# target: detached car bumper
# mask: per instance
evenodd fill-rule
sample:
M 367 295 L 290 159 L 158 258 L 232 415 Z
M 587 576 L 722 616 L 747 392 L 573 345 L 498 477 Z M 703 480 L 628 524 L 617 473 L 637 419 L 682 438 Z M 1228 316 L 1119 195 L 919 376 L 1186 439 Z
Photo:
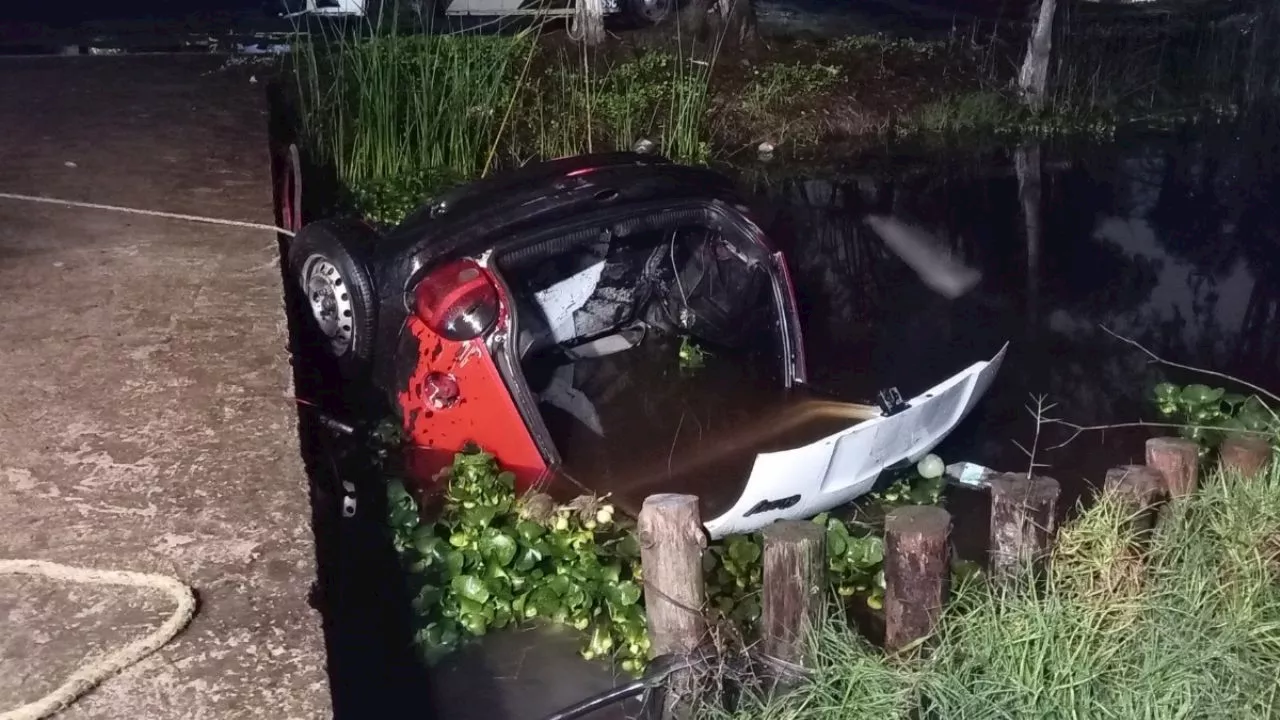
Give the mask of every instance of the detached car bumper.
M 853 500 L 871 490 L 883 470 L 899 463 L 918 461 L 951 433 L 983 397 L 999 370 L 1007 351 L 1007 343 L 992 360 L 979 362 L 908 401 L 906 408 L 893 414 L 869 419 L 809 444 L 792 449 L 757 455 L 744 490 L 732 508 L 704 524 L 713 539 L 731 534 L 753 532 L 778 520 L 810 517 Z

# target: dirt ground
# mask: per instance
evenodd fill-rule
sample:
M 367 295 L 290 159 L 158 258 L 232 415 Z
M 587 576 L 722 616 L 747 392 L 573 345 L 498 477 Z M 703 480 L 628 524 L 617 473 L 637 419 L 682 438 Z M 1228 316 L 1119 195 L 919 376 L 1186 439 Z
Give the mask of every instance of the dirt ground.
M 190 627 L 163 650 L 102 685 L 60 716 L 70 718 L 314 718 L 331 714 L 321 622 L 307 601 L 316 573 L 306 482 L 299 454 L 276 237 L 268 232 L 0 200 L 0 464 L 0 557 L 45 559 L 86 567 L 170 573 L 196 588 L 201 605 Z M 218 57 L 0 58 L 0 190 L 269 223 L 272 219 L 264 92 L 244 75 L 218 72 Z M 172 610 L 168 600 L 148 593 L 0 578 L 0 714 L 55 687 L 84 660 L 119 647 L 154 627 Z

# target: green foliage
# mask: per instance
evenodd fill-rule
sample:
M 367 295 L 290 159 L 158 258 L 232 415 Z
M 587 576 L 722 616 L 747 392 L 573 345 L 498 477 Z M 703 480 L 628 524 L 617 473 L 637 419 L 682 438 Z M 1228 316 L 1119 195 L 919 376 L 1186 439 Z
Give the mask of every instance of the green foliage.
M 638 547 L 629 527 L 615 523 L 612 505 L 586 496 L 566 505 L 555 505 L 548 496 L 535 493 L 516 498 L 514 475 L 499 470 L 491 455 L 474 452 L 458 454 L 450 471 L 443 507 L 436 522 L 423 522 L 417 503 L 400 481 L 388 484 L 389 522 L 394 544 L 413 583 L 415 610 L 420 623 L 414 640 L 425 660 L 432 663 L 467 638 L 525 621 L 541 619 L 572 626 L 586 634 L 584 658 L 615 656 L 626 670 L 639 671 L 649 650 L 638 569 Z
M 860 598 L 871 610 L 882 608 L 885 584 L 883 571 L 884 547 L 881 528 L 874 524 L 836 517 L 824 512 L 812 521 L 826 528 L 828 582 L 836 597 L 844 599 Z M 734 622 L 745 637 L 755 630 L 761 611 L 759 600 L 762 588 L 762 534 L 729 537 L 709 548 L 703 560 L 709 606 L 719 615 Z M 894 480 L 885 490 L 869 495 L 867 505 L 882 515 L 904 505 L 935 504 L 941 501 L 942 478 L 925 479 L 907 472 Z M 958 563 L 955 572 L 974 575 L 974 568 Z
M 749 693 L 733 713 L 709 706 L 698 716 L 714 720 L 909 720 L 984 720 L 988 718 L 1238 718 L 1263 720 L 1280 714 L 1280 582 L 1280 464 L 1257 478 L 1212 473 L 1197 493 L 1166 505 L 1157 531 L 1143 542 L 1142 556 L 1133 553 L 1136 539 L 1130 510 L 1111 497 L 1095 505 L 1063 528 L 1046 578 L 1022 577 L 1001 585 L 960 583 L 926 652 L 888 658 L 837 617 L 813 639 L 812 662 L 803 681 L 785 693 Z
M 371 182 L 375 188 L 396 178 L 433 177 L 444 171 L 458 177 L 475 177 L 484 170 L 486 159 L 503 134 L 503 112 L 519 89 L 519 71 L 534 46 L 531 36 L 363 35 L 337 34 L 316 39 L 301 35 L 295 40 L 292 60 L 304 140 L 310 153 L 319 161 L 333 167 L 344 186 L 360 187 Z
M 703 368 L 709 353 L 688 335 L 682 337 L 678 353 L 678 365 L 682 372 L 694 372 Z
M 810 63 L 769 63 L 756 68 L 744 94 L 742 101 L 749 112 L 764 113 L 781 111 L 831 88 L 841 76 L 840 68 L 833 65 Z
M 1229 432 L 1236 431 L 1267 433 L 1274 445 L 1280 437 L 1280 417 L 1257 396 L 1226 392 L 1224 388 L 1212 388 L 1202 384 L 1179 386 L 1166 382 L 1156 386 L 1153 391 L 1153 397 L 1158 411 L 1164 419 L 1183 425 L 1179 430 L 1182 435 L 1199 443 L 1203 453 L 1217 447 Z
M 1055 135 L 1069 135 L 1108 139 L 1114 136 L 1117 124 L 1113 117 L 1105 113 L 1076 112 L 1061 108 L 1037 114 L 1029 111 L 1014 98 L 1003 93 L 984 90 L 947 95 L 938 100 L 923 104 L 906 115 L 894 129 L 898 136 L 909 136 L 921 133 L 948 136 L 988 135 L 1011 138 L 1044 137 Z
M 598 62 L 586 54 L 575 59 L 564 53 L 552 59 L 545 71 L 530 84 L 531 90 L 520 104 L 518 142 L 511 150 L 518 160 L 529 156 L 554 157 L 578 153 L 630 149 L 642 137 L 657 142 L 663 154 L 682 163 L 703 163 L 710 159 L 710 128 L 706 115 L 715 55 L 703 60 L 651 49 L 622 60 Z
M 584 658 L 614 657 L 627 672 L 641 671 L 649 650 L 638 545 L 631 520 L 615 516 L 613 506 L 589 495 L 560 506 L 540 492 L 516 497 L 514 476 L 500 470 L 491 455 L 477 451 L 458 454 L 448 473 L 447 489 L 435 521 L 423 521 L 418 502 L 400 480 L 388 482 L 388 523 L 395 548 L 410 579 L 417 628 L 414 641 L 425 661 L 431 664 L 467 639 L 527 621 L 544 620 L 571 626 L 584 632 Z M 703 558 L 709 609 L 736 626 L 742 637 L 751 637 L 758 627 L 762 578 L 760 534 L 732 536 L 710 545 Z M 813 520 L 827 529 L 829 580 L 839 597 L 864 596 L 869 607 L 878 608 L 883 598 L 883 542 L 873 527 L 823 515 Z M 874 498 L 887 505 L 938 499 L 939 484 L 920 492 L 905 478 Z
M 432 195 L 462 182 L 462 178 L 446 168 L 432 168 L 416 174 L 396 176 L 388 178 L 354 181 L 349 188 L 351 203 L 366 219 L 383 226 L 394 226 L 422 204 Z
M 548 56 L 532 32 L 511 36 L 374 34 L 337 33 L 316 39 L 300 33 L 293 44 L 292 67 L 303 139 L 310 156 L 333 169 L 355 205 L 369 220 L 390 225 L 400 221 L 426 194 L 452 182 L 480 177 L 497 163 L 520 164 L 530 160 L 631 147 L 641 136 L 657 140 L 664 154 L 678 161 L 701 164 L 711 157 L 706 107 L 715 56 L 700 61 L 662 52 L 649 52 L 615 63 L 596 63 L 592 57 Z M 541 74 L 527 72 L 537 58 L 547 67 Z

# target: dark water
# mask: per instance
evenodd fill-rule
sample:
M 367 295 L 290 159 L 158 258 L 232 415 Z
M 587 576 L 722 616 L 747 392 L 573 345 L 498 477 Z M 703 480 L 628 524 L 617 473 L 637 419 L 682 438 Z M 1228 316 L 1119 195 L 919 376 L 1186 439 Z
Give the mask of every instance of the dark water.
M 1025 408 L 1032 396 L 1044 396 L 1051 416 L 1089 427 L 1153 417 L 1145 397 L 1157 381 L 1192 377 L 1151 364 L 1142 352 L 1102 331 L 1103 325 L 1171 360 L 1226 372 L 1272 388 L 1280 387 L 1280 137 L 1274 116 L 1171 136 L 1126 138 L 1106 144 L 1041 146 L 1038 202 L 1026 195 L 1040 230 L 1029 230 L 1012 148 L 882 153 L 851 158 L 840 172 L 807 172 L 799 165 L 769 168 L 771 180 L 756 181 L 773 209 L 771 221 L 793 230 L 789 253 L 802 305 L 814 385 L 845 399 L 860 400 L 889 385 L 911 394 L 1010 344 L 1007 361 L 985 401 L 939 450 L 947 461 L 970 460 L 1003 470 L 1025 470 L 1030 461 L 1014 441 L 1031 446 L 1037 423 Z M 417 717 L 529 720 L 613 684 L 611 671 L 578 658 L 575 639 L 559 634 L 500 633 L 458 655 L 452 664 L 428 675 L 412 659 L 403 585 L 380 527 L 377 492 L 366 494 L 356 520 L 336 519 L 336 473 L 358 479 L 362 470 L 335 463 L 332 451 L 305 423 L 309 468 L 316 483 L 318 553 L 321 570 L 316 603 L 325 616 L 336 717 L 370 717 L 408 713 Z M 953 302 L 930 291 L 863 223 L 867 212 L 890 213 L 933 232 L 955 255 L 984 273 L 976 290 Z M 1035 461 L 1065 485 L 1068 504 L 1111 466 L 1140 459 L 1147 430 L 1083 433 L 1058 449 L 1073 431 L 1044 425 Z M 986 533 L 981 497 L 953 504 L 960 544 L 972 544 Z M 317 354 L 303 350 L 298 389 L 326 393 L 304 366 Z M 619 708 L 600 718 L 626 716 Z
M 1093 146 L 1042 146 L 1039 202 L 1031 206 L 1041 228 L 1029 232 L 1012 150 L 865 157 L 849 166 L 847 180 L 793 178 L 761 184 L 796 235 L 792 258 L 804 312 L 814 383 L 855 400 L 891 384 L 914 393 L 1011 342 L 1009 357 L 980 409 L 939 450 L 947 461 L 970 460 L 1003 470 L 1025 470 L 1031 460 L 1014 442 L 1030 449 L 1038 424 L 1027 408 L 1039 396 L 1055 406 L 1044 416 L 1089 426 L 1157 419 L 1146 398 L 1159 380 L 1188 381 L 1193 375 L 1150 363 L 1149 356 L 1104 331 L 1105 327 L 1169 360 L 1222 372 L 1274 389 L 1280 387 L 1280 134 L 1272 116 L 1165 137 L 1135 137 Z M 933 232 L 954 255 L 984 273 L 977 290 L 951 302 L 929 290 L 861 221 L 867 211 L 888 212 Z M 1035 462 L 1064 485 L 1069 501 L 1110 467 L 1140 459 L 1147 431 L 1083 432 L 1070 441 L 1075 429 L 1043 424 Z
M 847 399 L 860 399 L 889 384 L 911 394 L 1012 343 L 1004 368 L 980 409 L 939 449 L 948 461 L 966 459 L 1004 470 L 1025 470 L 1030 460 L 1014 443 L 1031 447 L 1037 424 L 1026 408 L 1031 396 L 1044 396 L 1052 417 L 1090 426 L 1152 418 L 1146 395 L 1158 380 L 1191 377 L 1150 364 L 1146 355 L 1103 331 L 1102 325 L 1171 360 L 1226 372 L 1272 388 L 1280 387 L 1280 181 L 1280 136 L 1270 118 L 1170 137 L 1129 138 L 1105 145 L 1041 147 L 1040 202 L 1031 204 L 1042 231 L 1029 233 L 1012 149 L 870 156 L 853 161 L 837 178 L 785 169 L 786 180 L 761 183 L 780 222 L 790 226 L 795 238 L 790 255 L 799 287 L 815 384 Z M 516 720 L 539 717 L 548 701 L 596 692 L 609 677 L 579 660 L 564 641 L 533 643 L 515 637 L 491 639 L 470 651 L 445 677 L 444 716 L 467 712 Z M 891 212 L 935 233 L 958 256 L 984 273 L 977 291 L 951 302 L 931 291 L 861 223 L 867 211 Z M 1072 429 L 1045 426 L 1035 460 L 1063 483 L 1068 505 L 1112 466 L 1140 459 L 1148 430 L 1085 432 L 1061 448 L 1045 450 L 1070 438 Z M 953 498 L 959 545 L 979 548 L 986 531 L 982 497 Z

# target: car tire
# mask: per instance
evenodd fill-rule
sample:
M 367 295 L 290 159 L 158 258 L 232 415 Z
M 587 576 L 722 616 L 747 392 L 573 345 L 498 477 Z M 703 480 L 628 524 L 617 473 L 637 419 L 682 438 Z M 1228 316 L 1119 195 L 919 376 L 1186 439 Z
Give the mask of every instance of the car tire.
M 622 7 L 624 15 L 629 22 L 641 27 L 650 27 L 660 25 L 675 15 L 678 4 L 677 0 L 622 0 Z
M 341 373 L 352 380 L 366 370 L 372 356 L 376 323 L 377 301 L 368 265 L 371 248 L 379 235 L 365 223 L 352 220 L 323 220 L 308 224 L 299 230 L 290 243 L 288 259 L 290 277 L 302 293 L 304 322 L 318 345 L 336 362 Z

